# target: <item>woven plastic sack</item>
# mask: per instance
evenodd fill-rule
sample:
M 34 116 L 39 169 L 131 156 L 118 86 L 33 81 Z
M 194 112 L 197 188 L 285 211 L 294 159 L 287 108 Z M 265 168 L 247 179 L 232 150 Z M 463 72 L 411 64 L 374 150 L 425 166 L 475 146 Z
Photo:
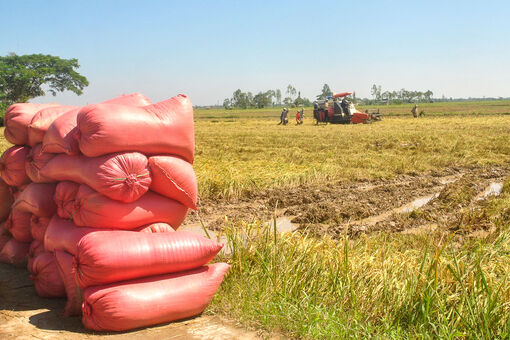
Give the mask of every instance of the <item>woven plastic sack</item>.
M 0 251 L 0 262 L 9 263 L 15 266 L 22 267 L 26 267 L 27 261 L 27 257 L 30 245 L 29 243 L 20 242 L 12 238 L 8 240 Z
M 55 214 L 57 210 L 57 207 L 53 199 L 55 194 L 56 184 L 48 183 L 31 183 L 22 191 L 13 204 L 13 208 L 21 211 L 28 212 L 40 217 L 49 217 Z
M 101 229 L 82 227 L 78 227 L 71 221 L 66 219 L 62 219 L 57 216 L 53 216 L 50 221 L 46 230 L 44 241 L 44 247 L 46 251 L 52 252 L 56 250 L 61 250 L 74 255 L 76 254 L 76 247 L 81 238 L 91 232 L 97 231 Z
M 34 215 L 31 216 L 30 225 L 30 231 L 32 236 L 34 240 L 44 241 L 44 236 L 49 223 L 50 219 L 49 217 L 41 217 Z
M 31 274 L 33 271 L 33 267 L 32 269 L 33 263 L 34 261 L 37 256 L 45 251 L 43 242 L 42 242 L 38 240 L 35 240 L 30 243 L 30 246 L 28 254 L 28 260 L 27 269 Z
M 181 225 L 187 214 L 188 208 L 176 201 L 149 191 L 135 202 L 127 203 L 116 201 L 96 192 L 86 185 L 81 184 L 74 201 L 74 210 L 72 216 L 74 223 L 78 226 L 86 226 L 98 228 L 114 228 L 118 229 L 131 230 L 144 225 L 157 222 L 162 222 L 167 223 L 176 229 Z
M 42 144 L 38 143 L 30 151 L 27 156 L 25 162 L 25 167 L 26 173 L 32 182 L 39 183 L 47 183 L 54 182 L 54 180 L 43 176 L 40 174 L 40 170 L 53 158 L 55 157 L 55 154 L 46 153 L 42 152 Z
M 194 152 L 194 132 L 192 104 L 186 96 L 179 95 L 168 100 L 141 108 L 123 105 L 103 104 L 86 106 L 80 112 L 77 118 L 78 136 L 80 149 L 83 154 L 89 157 L 94 157 L 110 153 L 125 151 L 137 151 L 147 155 L 170 154 L 180 156 L 192 164 Z
M 5 234 L 0 234 L 0 251 L 2 250 L 5 245 L 12 237 L 12 236 Z
M 46 250 L 52 252 L 56 250 L 62 250 L 75 256 L 78 242 L 86 235 L 92 232 L 110 231 L 113 229 L 106 229 L 82 227 L 78 227 L 71 221 L 66 219 L 62 219 L 57 216 L 53 216 L 50 221 L 46 230 L 44 241 L 44 246 Z M 134 231 L 149 233 L 175 231 L 168 224 L 162 223 L 156 223 L 134 229 Z
M 83 294 L 84 301 L 82 307 L 83 314 L 82 323 L 88 329 L 99 331 L 123 331 L 188 318 L 200 314 L 210 302 L 220 285 L 226 272 L 230 266 L 224 263 L 218 263 L 185 272 L 175 273 L 122 282 L 101 286 L 88 287 Z
M 29 184 L 26 184 L 18 187 L 9 186 L 9 189 L 11 193 L 12 197 L 13 195 L 14 202 L 21 193 L 28 185 Z
M 133 231 L 151 233 L 172 232 L 176 231 L 168 224 L 166 223 L 154 223 L 134 229 Z
M 133 202 L 148 191 L 152 180 L 150 174 L 148 166 L 148 161 L 146 156 L 137 152 L 125 152 L 112 154 L 91 158 L 86 157 L 82 155 L 72 156 L 64 154 L 60 154 L 51 159 L 41 171 L 41 175 L 47 178 L 58 181 L 71 181 L 86 184 L 98 192 L 112 199 L 124 202 Z
M 172 233 L 136 233 L 128 231 L 107 231 L 98 233 L 92 233 L 83 237 L 78 244 L 75 260 L 75 271 L 79 286 L 83 288 L 90 286 L 110 283 L 160 274 L 184 271 L 199 267 L 211 261 L 221 249 L 223 245 L 199 235 L 191 232 L 180 231 Z
M 32 273 L 29 278 L 34 282 L 34 287 L 38 296 L 51 298 L 56 297 L 66 297 L 65 287 L 59 273 L 57 264 L 54 255 L 50 252 L 44 252 L 36 256 L 32 265 Z
M 0 223 L 0 236 L 3 235 L 7 235 L 11 236 L 9 231 L 5 228 L 5 223 L 6 223 L 5 221 Z
M 12 209 L 10 214 L 5 224 L 5 228 L 12 234 L 13 238 L 20 242 L 32 242 L 33 240 L 30 229 L 31 213 L 25 212 L 16 209 Z
M 63 282 L 65 288 L 67 299 L 64 311 L 64 316 L 72 316 L 81 315 L 81 306 L 83 301 L 81 292 L 79 287 L 77 286 L 73 271 L 73 256 L 66 252 L 65 251 L 57 250 L 54 254 L 61 278 Z
M 27 126 L 28 142 L 27 144 L 32 147 L 38 143 L 42 143 L 45 134 L 47 130 L 54 120 L 65 113 L 71 110 L 80 108 L 76 106 L 55 106 L 51 107 L 45 108 L 37 112 L 33 117 L 29 125 Z
M 54 197 L 54 201 L 57 207 L 57 213 L 59 217 L 64 218 L 70 219 L 72 217 L 74 210 L 74 201 L 79 188 L 80 184 L 73 182 L 68 181 L 64 181 L 57 184 Z
M 0 222 L 1 222 L 5 221 L 8 217 L 10 212 L 10 210 L 14 201 L 11 191 L 8 185 L 1 179 L 0 180 Z
M 30 151 L 30 147 L 18 146 L 13 146 L 5 151 L 0 158 L 0 171 L 1 177 L 5 183 L 11 186 L 18 187 L 30 183 L 30 180 L 26 173 L 25 168 L 25 161 Z
M 80 153 L 79 148 L 78 141 L 75 137 L 77 130 L 77 116 L 81 108 L 66 113 L 55 120 L 47 130 L 43 140 L 43 148 L 44 152 L 53 153 L 65 153 L 69 155 L 76 155 Z M 134 93 L 135 94 L 125 95 L 109 100 L 103 103 L 128 105 L 131 106 L 146 106 L 151 104 L 150 100 L 142 94 Z
M 193 166 L 189 163 L 177 157 L 167 156 L 154 156 L 149 158 L 149 165 L 152 177 L 151 190 L 169 198 L 175 199 L 189 208 L 196 210 L 196 206 L 198 193 L 197 181 Z
M 17 103 L 10 106 L 7 110 L 4 118 L 5 126 L 4 135 L 9 142 L 16 145 L 21 145 L 28 144 L 28 126 L 36 113 L 42 109 L 59 105 L 54 103 L 50 104 L 18 103 Z

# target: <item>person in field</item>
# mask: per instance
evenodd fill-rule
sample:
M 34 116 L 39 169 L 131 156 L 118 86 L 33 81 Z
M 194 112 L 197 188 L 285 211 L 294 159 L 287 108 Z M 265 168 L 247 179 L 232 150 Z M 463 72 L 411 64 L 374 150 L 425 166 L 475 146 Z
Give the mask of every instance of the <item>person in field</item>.
M 418 117 L 417 112 L 418 107 L 417 104 L 415 104 L 411 111 L 413 115 L 414 118 L 417 118 Z
M 299 109 L 296 113 L 296 125 L 300 125 L 301 123 L 300 114 Z
M 286 108 L 285 107 L 282 111 L 280 118 L 280 123 L 279 121 L 278 125 L 286 125 L 288 122 L 288 109 Z
M 303 124 L 304 114 L 304 108 L 301 108 L 300 112 L 299 110 L 300 120 L 300 124 Z
M 343 97 L 343 98 L 340 105 L 341 105 L 343 111 L 345 115 L 349 116 L 350 115 L 349 104 L 349 103 L 345 97 Z

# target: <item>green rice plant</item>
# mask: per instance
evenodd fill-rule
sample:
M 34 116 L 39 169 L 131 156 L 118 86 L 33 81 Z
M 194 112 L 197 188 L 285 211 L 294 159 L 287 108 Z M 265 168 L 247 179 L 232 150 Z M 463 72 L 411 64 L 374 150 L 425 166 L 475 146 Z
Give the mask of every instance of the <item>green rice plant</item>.
M 498 231 L 483 239 L 463 239 L 460 244 L 456 235 L 440 228 L 433 233 L 413 234 L 376 233 L 353 239 L 346 236 L 337 241 L 327 237 L 317 238 L 300 232 L 277 234 L 275 224 L 255 223 L 226 224 L 224 231 L 231 253 L 220 259 L 231 263 L 232 267 L 209 309 L 209 313 L 223 313 L 250 325 L 293 337 L 322 339 L 355 338 L 385 338 L 508 339 L 510 335 L 510 218 L 502 219 L 503 202 L 509 203 L 510 193 L 503 193 L 502 197 L 491 200 L 487 208 L 490 216 Z

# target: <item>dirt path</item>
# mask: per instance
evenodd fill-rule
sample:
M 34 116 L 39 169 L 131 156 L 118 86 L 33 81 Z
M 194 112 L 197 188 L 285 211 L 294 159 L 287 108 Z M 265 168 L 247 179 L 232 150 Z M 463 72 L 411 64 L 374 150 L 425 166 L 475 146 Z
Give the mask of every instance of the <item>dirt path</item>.
M 79 317 L 62 317 L 65 299 L 45 299 L 38 297 L 35 293 L 27 272 L 24 268 L 15 268 L 9 265 L 0 263 L 0 339 L 102 339 L 106 338 L 111 339 L 123 338 L 136 339 L 212 339 L 259 339 L 257 333 L 245 330 L 236 326 L 233 322 L 216 316 L 201 316 L 191 319 L 129 332 L 107 334 L 87 331 L 83 327 Z

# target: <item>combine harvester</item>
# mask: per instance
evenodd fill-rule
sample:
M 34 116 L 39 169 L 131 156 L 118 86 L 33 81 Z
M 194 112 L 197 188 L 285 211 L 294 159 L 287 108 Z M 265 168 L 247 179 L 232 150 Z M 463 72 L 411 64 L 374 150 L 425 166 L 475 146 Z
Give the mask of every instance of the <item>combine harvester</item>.
M 382 115 L 377 111 L 376 113 L 362 112 L 356 109 L 353 103 L 346 100 L 344 102 L 344 98 L 352 94 L 351 92 L 343 92 L 341 93 L 334 94 L 326 100 L 322 100 L 314 102 L 314 119 L 316 120 L 316 124 L 323 123 L 327 124 L 328 122 L 334 124 L 356 124 L 361 123 L 365 124 L 370 123 L 373 121 L 380 121 Z

